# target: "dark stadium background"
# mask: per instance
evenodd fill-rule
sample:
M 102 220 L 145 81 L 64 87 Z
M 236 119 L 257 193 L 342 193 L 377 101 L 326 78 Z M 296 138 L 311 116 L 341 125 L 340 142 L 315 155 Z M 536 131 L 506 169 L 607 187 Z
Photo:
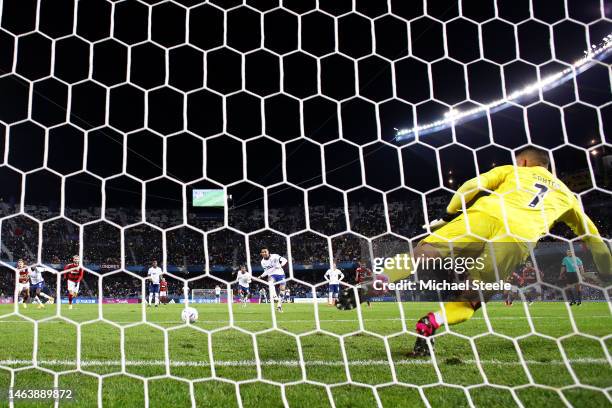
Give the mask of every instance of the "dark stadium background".
M 573 63 L 590 46 L 612 31 L 610 22 L 601 20 L 599 1 L 569 1 L 568 13 L 575 21 L 564 20 L 563 1 L 533 1 L 533 18 L 526 0 L 497 1 L 499 19 L 494 19 L 493 1 L 462 2 L 464 19 L 459 19 L 457 2 L 431 1 L 424 17 L 421 2 L 391 1 L 357 1 L 354 13 L 350 1 L 331 0 L 309 1 L 285 1 L 281 10 L 278 1 L 240 1 L 217 0 L 188 10 L 198 2 L 81 1 L 78 7 L 78 22 L 74 24 L 74 1 L 41 0 L 37 33 L 36 1 L 4 0 L 0 30 L 0 210 L 3 218 L 21 211 L 20 196 L 25 185 L 25 212 L 43 224 L 22 215 L 2 219 L 2 261 L 9 264 L 20 257 L 49 264 L 62 264 L 79 251 L 79 225 L 102 218 L 102 190 L 106 195 L 106 218 L 125 229 L 125 267 L 136 272 L 153 259 L 163 260 L 162 231 L 140 223 L 143 194 L 146 221 L 166 230 L 167 262 L 178 275 L 191 277 L 204 271 L 204 233 L 223 225 L 218 212 L 187 208 L 187 220 L 183 220 L 181 183 L 187 185 L 187 201 L 192 188 L 229 186 L 228 225 L 249 235 L 222 228 L 207 235 L 209 261 L 213 274 L 228 279 L 232 268 L 246 261 L 246 239 L 255 269 L 262 244 L 283 255 L 288 254 L 284 235 L 304 230 L 308 211 L 312 231 L 290 236 L 296 278 L 320 283 L 330 255 L 326 236 L 338 234 L 331 239 L 333 257 L 351 273 L 357 259 L 368 256 L 366 239 L 391 231 L 416 243 L 423 236 L 424 206 L 419 192 L 424 193 L 430 218 L 441 215 L 452 190 L 466 180 L 497 165 L 511 163 L 510 151 L 526 145 L 528 128 L 533 143 L 552 150 L 557 175 L 578 193 L 594 187 L 589 168 L 599 189 L 582 195 L 583 203 L 606 237 L 610 237 L 610 168 L 602 159 L 611 153 L 601 137 L 611 133 L 612 115 L 609 68 L 601 64 L 551 90 L 491 115 L 491 130 L 485 117 L 457 126 L 455 141 L 450 128 L 413 141 L 395 142 L 395 129 L 422 125 L 442 117 L 452 107 L 461 110 L 476 106 L 467 101 L 466 88 L 474 101 L 485 103 L 503 97 L 503 85 L 509 93 Z M 121 229 L 102 220 L 83 227 L 84 261 L 93 270 L 107 272 L 120 264 Z M 391 255 L 409 241 L 388 234 L 373 239 L 374 256 Z M 11 293 L 13 271 L 4 267 L 3 291 Z M 269 230 L 250 234 L 265 227 L 264 204 L 267 196 Z M 36 259 L 40 224 L 42 228 L 42 259 Z M 333 18 L 323 12 L 340 17 L 336 44 Z M 126 290 L 116 275 L 113 294 Z M 482 58 L 479 49 L 478 22 L 482 24 Z M 67 176 L 62 199 L 60 176 L 48 170 Z M 150 27 L 145 3 L 153 4 Z M 385 219 L 384 194 L 387 199 L 389 230 Z M 171 229 L 185 221 L 194 228 Z M 47 169 L 41 169 L 48 141 Z M 214 285 L 213 280 L 203 280 L 199 287 Z M 450 58 L 444 58 L 444 37 Z M 64 219 L 58 217 L 64 199 Z M 572 237 L 562 227 L 557 234 Z M 125 158 L 127 175 L 120 175 Z M 221 9 L 230 9 L 225 21 Z M 551 34 L 556 55 L 551 55 Z

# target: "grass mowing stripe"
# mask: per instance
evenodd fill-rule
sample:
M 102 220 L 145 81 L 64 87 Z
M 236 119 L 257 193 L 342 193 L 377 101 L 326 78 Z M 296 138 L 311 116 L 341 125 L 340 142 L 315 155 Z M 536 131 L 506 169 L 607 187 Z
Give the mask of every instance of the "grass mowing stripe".
M 250 367 L 257 365 L 255 360 L 216 361 L 215 366 Z M 81 360 L 81 366 L 121 366 L 121 360 Z M 165 360 L 126 360 L 126 366 L 165 366 Z M 209 361 L 170 361 L 170 366 L 181 367 L 206 367 L 211 365 Z M 263 366 L 283 366 L 296 367 L 300 364 L 298 360 L 267 360 L 259 362 Z M 389 365 L 388 360 L 350 360 L 348 366 L 368 366 L 372 365 L 383 366 Z M 610 365 L 609 361 L 603 358 L 580 358 L 567 360 L 572 364 L 601 364 Z M 342 361 L 311 360 L 303 362 L 307 366 L 345 366 Z M 73 360 L 40 360 L 37 365 L 73 366 L 77 362 Z M 430 364 L 432 360 L 416 359 L 394 360 L 394 365 L 419 365 Z M 521 362 L 496 360 L 479 360 L 482 365 L 504 365 L 519 366 Z M 565 361 L 559 360 L 543 361 L 531 360 L 525 360 L 527 365 L 565 365 Z M 7 366 L 31 364 L 33 360 L 0 360 L 0 366 Z M 461 360 L 461 364 L 477 364 L 476 360 Z M 446 364 L 443 360 L 437 364 Z M 453 362 L 454 366 L 458 362 Z
M 21 310 L 15 315 L 12 305 L 0 305 L 1 319 L 15 322 L 0 324 L 0 389 L 9 385 L 13 375 L 15 385 L 27 389 L 53 384 L 53 373 L 59 373 L 59 387 L 67 384 L 78 389 L 83 398 L 74 404 L 75 408 L 94 406 L 101 386 L 104 406 L 143 406 L 145 400 L 156 406 L 190 406 L 188 385 L 180 380 L 204 380 L 193 383 L 195 406 L 238 407 L 240 397 L 244 406 L 263 399 L 270 406 L 283 406 L 281 388 L 267 383 L 283 384 L 297 382 L 284 390 L 291 406 L 316 408 L 316 401 L 332 398 L 338 406 L 374 406 L 376 402 L 370 389 L 364 386 L 397 381 L 398 386 L 431 387 L 420 391 L 414 388 L 417 397 L 426 395 L 432 407 L 468 406 L 463 387 L 472 385 L 522 387 L 531 383 L 538 392 L 516 391 L 524 407 L 564 405 L 556 389 L 565 394 L 573 386 L 571 396 L 565 396 L 576 406 L 606 406 L 609 401 L 606 391 L 612 388 L 612 366 L 606 349 L 611 331 L 609 305 L 604 303 L 586 303 L 572 310 L 562 303 L 535 303 L 528 311 L 535 326 L 531 329 L 524 307 L 509 308 L 498 302 L 486 305 L 494 333 L 489 333 L 482 310 L 464 324 L 453 326 L 450 333 L 441 335 L 436 343 L 436 364 L 427 358 L 411 359 L 408 355 L 414 341 L 412 334 L 404 332 L 398 311 L 401 306 L 409 332 L 417 319 L 437 305 L 430 303 L 382 303 L 360 309 L 366 332 L 358 332 L 358 311 L 339 312 L 334 308 L 318 308 L 318 315 L 326 332 L 314 330 L 312 305 L 288 304 L 285 313 L 276 316 L 277 328 L 272 327 L 272 314 L 268 304 L 233 308 L 234 326 L 230 325 L 228 305 L 194 305 L 200 313 L 197 328 L 184 326 L 180 320 L 182 304 L 142 312 L 142 305 L 103 305 L 105 320 L 98 320 L 98 305 L 79 305 L 73 310 L 62 309 L 59 318 L 56 307 Z M 469 389 L 476 406 L 507 406 L 496 392 L 473 395 L 474 389 Z M 380 394 L 385 406 L 418 406 L 417 401 L 390 400 Z M 35 345 L 33 323 L 22 324 L 21 316 L 38 320 L 38 339 Z M 78 334 L 74 325 L 80 325 L 81 352 L 77 351 Z M 552 387 L 549 399 L 537 385 Z M 119 329 L 112 322 L 125 322 L 132 327 Z M 323 384 L 346 384 L 326 391 Z M 303 380 L 322 384 L 306 389 Z M 518 338 L 519 349 L 513 341 L 497 334 Z M 80 370 L 76 370 L 76 355 L 81 357 Z M 121 360 L 126 363 L 126 374 L 121 374 Z M 472 349 L 466 338 L 473 338 L 476 350 Z M 389 369 L 388 353 L 396 370 Z M 215 330 L 205 334 L 197 329 Z M 98 382 L 91 374 L 103 377 Z M 344 360 L 343 346 L 349 361 Z M 448 386 L 436 385 L 441 380 Z

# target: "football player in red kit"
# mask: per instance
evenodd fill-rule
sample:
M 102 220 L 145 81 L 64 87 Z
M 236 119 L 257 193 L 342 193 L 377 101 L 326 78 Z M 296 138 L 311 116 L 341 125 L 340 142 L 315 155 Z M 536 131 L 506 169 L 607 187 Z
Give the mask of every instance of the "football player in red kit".
M 357 269 L 356 270 L 356 275 L 355 279 L 357 284 L 361 284 L 362 283 L 373 279 L 373 274 L 372 270 L 366 267 L 366 263 L 364 261 L 360 261 Z M 368 307 L 371 307 L 371 302 L 369 297 L 364 299 Z
M 17 263 L 18 280 L 17 287 L 17 297 L 21 295 L 23 300 L 22 303 L 24 308 L 27 308 L 27 302 L 29 298 L 30 280 L 29 282 L 30 268 L 26 264 L 23 259 L 19 259 Z M 15 301 L 17 302 L 17 298 Z
M 523 286 L 528 286 L 537 283 L 537 272 L 531 261 L 526 261 L 525 266 L 523 267 L 521 272 L 522 276 Z M 526 290 L 525 296 L 527 301 L 530 306 L 533 302 L 540 294 L 537 287 L 534 285 Z
M 160 303 L 163 305 L 167 304 L 168 298 L 167 300 L 168 292 L 168 283 L 163 276 L 160 281 Z
M 79 289 L 79 285 L 84 275 L 84 271 L 80 264 L 80 257 L 76 255 L 72 257 L 72 262 L 64 266 L 65 275 L 67 282 L 68 297 L 69 305 L 69 309 L 73 309 L 73 302 L 78 295 Z

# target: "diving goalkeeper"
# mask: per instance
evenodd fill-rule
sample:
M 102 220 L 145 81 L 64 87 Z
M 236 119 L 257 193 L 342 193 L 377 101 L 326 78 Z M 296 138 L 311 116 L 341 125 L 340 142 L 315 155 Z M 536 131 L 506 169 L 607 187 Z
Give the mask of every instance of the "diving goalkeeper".
M 500 166 L 464 183 L 453 196 L 447 208 L 447 221 L 438 220 L 429 226 L 433 232 L 415 247 L 412 260 L 420 257 L 424 259 L 446 258 L 452 255 L 476 257 L 483 256 L 485 260 L 483 269 L 473 269 L 468 272 L 468 278 L 473 281 L 493 282 L 505 278 L 529 256 L 529 249 L 558 221 L 566 223 L 589 247 L 600 274 L 610 276 L 612 259 L 608 246 L 601 238 L 595 225 L 582 210 L 579 202 L 573 193 L 548 170 L 549 160 L 548 153 L 539 149 L 529 147 L 516 154 L 516 165 Z M 430 351 L 426 337 L 432 336 L 442 324 L 453 325 L 470 319 L 486 298 L 467 293 L 454 301 L 444 303 L 444 310 L 429 313 L 417 321 L 416 330 L 419 336 L 415 342 L 413 356 L 428 356 Z M 415 261 L 407 268 L 387 268 L 368 283 L 363 283 L 357 293 L 360 302 L 378 291 L 373 282 L 393 282 L 404 279 L 413 273 Z M 336 306 L 340 309 L 350 309 L 356 306 L 355 290 L 345 289 Z

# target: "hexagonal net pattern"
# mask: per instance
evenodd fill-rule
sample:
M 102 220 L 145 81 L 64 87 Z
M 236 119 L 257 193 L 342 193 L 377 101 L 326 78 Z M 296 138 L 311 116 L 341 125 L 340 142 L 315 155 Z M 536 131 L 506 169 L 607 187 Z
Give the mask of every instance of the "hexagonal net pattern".
M 530 398 L 572 406 L 590 398 L 610 404 L 610 327 L 609 288 L 602 288 L 592 272 L 580 277 L 586 297 L 603 301 L 581 315 L 558 302 L 556 311 L 514 307 L 513 315 L 491 303 L 466 328 L 448 327 L 439 332 L 434 358 L 410 360 L 402 356 L 415 340 L 412 321 L 438 303 L 423 304 L 398 291 L 390 302 L 343 313 L 312 302 L 324 289 L 323 271 L 334 261 L 345 271 L 347 287 L 353 288 L 356 263 L 409 252 L 432 230 L 421 226 L 442 215 L 450 197 L 465 182 L 500 165 L 516 163 L 514 153 L 529 145 L 548 150 L 553 173 L 573 191 L 609 246 L 612 161 L 609 136 L 612 111 L 609 57 L 610 11 L 603 2 L 514 0 L 439 2 L 376 1 L 142 0 L 5 0 L 0 3 L 0 132 L 1 303 L 10 303 L 0 314 L 7 350 L 0 355 L 1 384 L 16 388 L 46 383 L 55 388 L 67 383 L 94 390 L 89 404 L 112 405 L 119 402 L 116 381 L 135 381 L 144 405 L 153 404 L 153 393 L 169 393 L 191 407 L 225 392 L 239 406 L 251 404 L 260 392 L 278 393 L 278 405 L 304 406 L 303 396 L 317 395 L 325 404 L 344 407 L 350 398 L 376 406 L 406 404 L 436 406 L 450 400 L 472 406 L 497 399 L 523 407 Z M 259 307 L 256 317 L 233 307 L 234 270 L 243 263 L 254 274 L 254 286 L 265 289 L 258 250 L 264 246 L 288 259 L 288 278 L 293 296 L 311 302 L 286 306 L 287 314 L 276 314 L 273 304 Z M 145 266 L 153 259 L 159 260 L 176 302 L 198 306 L 201 320 L 194 324 L 160 318 L 147 309 Z M 20 307 L 16 261 L 21 258 L 42 270 L 59 303 L 45 313 Z M 63 266 L 77 253 L 85 266 L 81 300 L 74 310 L 67 310 Z M 562 247 L 583 255 L 581 238 L 557 224 L 542 239 L 551 246 L 531 253 L 534 261 Z M 567 300 L 555 268 L 541 268 L 537 278 L 542 298 Z M 200 190 L 222 190 L 225 205 L 200 207 L 191 200 Z M 220 285 L 228 304 L 201 306 L 191 293 L 208 294 Z M 134 300 L 140 305 L 111 305 Z

